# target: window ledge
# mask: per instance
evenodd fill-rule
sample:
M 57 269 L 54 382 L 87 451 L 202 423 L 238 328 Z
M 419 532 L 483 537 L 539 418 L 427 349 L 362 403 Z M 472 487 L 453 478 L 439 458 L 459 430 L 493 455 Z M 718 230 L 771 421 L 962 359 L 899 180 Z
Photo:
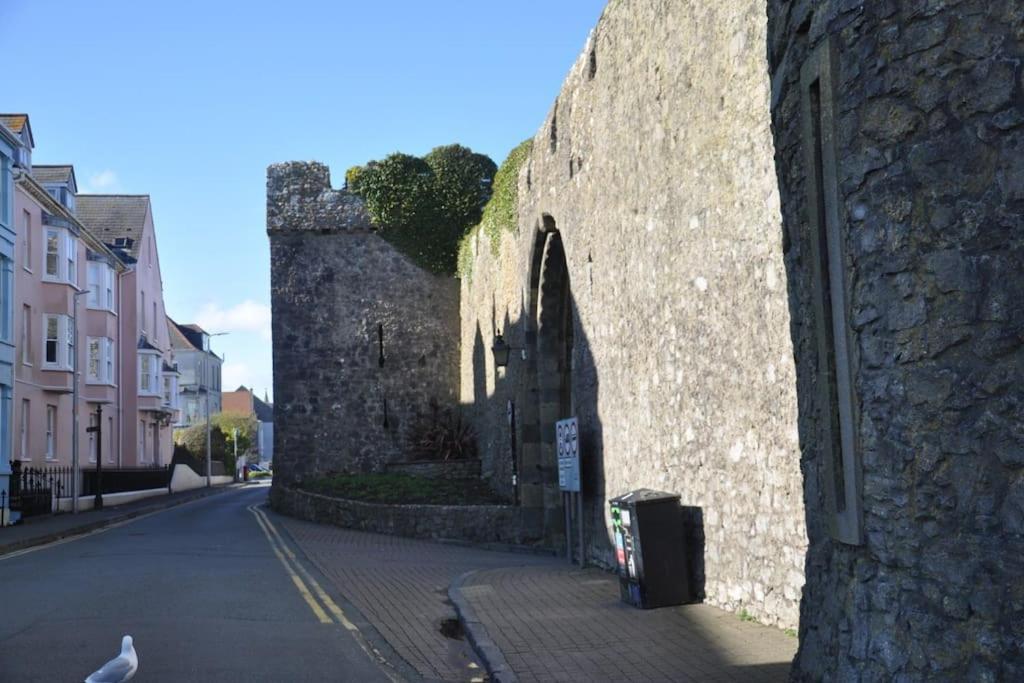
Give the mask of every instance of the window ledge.
M 64 366 L 60 366 L 50 365 L 44 364 L 41 369 L 45 371 L 52 372 L 58 372 L 71 373 L 73 372 L 72 368 Z

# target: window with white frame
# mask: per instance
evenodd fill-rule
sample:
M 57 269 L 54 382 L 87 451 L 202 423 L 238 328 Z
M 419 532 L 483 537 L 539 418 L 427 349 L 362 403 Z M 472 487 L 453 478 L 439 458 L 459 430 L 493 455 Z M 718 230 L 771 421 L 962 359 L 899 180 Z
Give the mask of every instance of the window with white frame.
M 23 210 L 23 228 L 22 232 L 23 242 L 23 267 L 31 272 L 32 268 L 32 214 L 27 210 Z
M 11 386 L 3 385 L 0 389 L 0 436 L 3 440 L 4 457 L 8 459 L 10 455 L 9 450 L 13 433 L 13 390 Z
M 113 340 L 105 337 L 87 337 L 87 383 L 94 384 L 113 384 Z
M 74 347 L 73 329 L 70 316 L 59 314 L 45 314 L 44 319 L 44 327 L 45 337 L 44 344 L 43 365 L 44 369 L 52 369 L 69 370 L 73 367 Z
M 115 365 L 114 360 L 114 355 L 116 352 L 116 348 L 113 340 L 105 337 L 106 351 L 105 356 L 104 356 L 106 364 L 106 377 L 109 384 L 115 384 L 116 380 L 114 373 L 114 369 Z
M 32 310 L 30 305 L 24 304 L 22 308 L 21 336 L 22 363 L 25 365 L 31 365 L 31 332 Z
M 44 268 L 43 279 L 47 281 L 77 284 L 76 260 L 77 256 L 77 238 L 66 229 L 49 225 L 44 232 Z
M 6 256 L 0 256 L 0 339 L 9 342 L 13 342 L 13 312 L 14 308 L 13 289 L 13 259 Z
M 66 247 L 65 253 L 66 263 L 66 279 L 70 284 L 77 285 L 77 240 L 68 232 L 65 237 Z
M 45 229 L 45 255 L 44 280 L 77 284 L 77 252 L 78 242 L 74 235 L 65 229 L 50 226 Z
M 178 382 L 178 375 L 171 373 L 166 373 L 163 377 L 163 400 L 164 404 L 173 408 L 177 408 Z
M 139 361 L 139 393 L 142 394 L 159 396 L 161 392 L 159 381 L 160 373 L 160 363 L 161 357 L 159 353 L 140 351 L 138 355 Z
M 115 311 L 114 306 L 113 284 L 115 275 L 114 269 L 107 263 L 100 261 L 89 261 L 87 271 L 89 293 L 87 297 L 87 305 L 89 309 Z
M 56 447 L 57 407 L 52 405 L 48 405 L 46 417 L 46 451 L 45 455 L 47 459 L 55 459 Z

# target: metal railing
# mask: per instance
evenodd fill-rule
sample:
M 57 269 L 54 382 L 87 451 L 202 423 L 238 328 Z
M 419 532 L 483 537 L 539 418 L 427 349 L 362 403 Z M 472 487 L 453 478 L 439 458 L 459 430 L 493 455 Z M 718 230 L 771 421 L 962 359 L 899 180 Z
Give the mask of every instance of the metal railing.
M 24 517 L 54 512 L 54 500 L 63 497 L 71 495 L 74 473 L 70 466 L 33 467 L 24 465 L 19 461 L 13 461 L 10 479 L 10 509 L 20 512 Z

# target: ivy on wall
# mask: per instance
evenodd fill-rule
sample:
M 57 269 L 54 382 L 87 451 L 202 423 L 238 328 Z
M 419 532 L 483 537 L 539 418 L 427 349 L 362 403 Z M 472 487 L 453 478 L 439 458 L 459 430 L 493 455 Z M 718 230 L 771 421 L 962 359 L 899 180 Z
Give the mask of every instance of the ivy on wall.
M 529 138 L 521 143 L 511 151 L 494 176 L 493 192 L 483 211 L 482 217 L 479 223 L 463 237 L 459 245 L 458 258 L 458 275 L 463 278 L 471 278 L 474 254 L 473 245 L 480 230 L 489 239 L 492 255 L 498 256 L 503 231 L 516 231 L 518 226 L 518 178 L 521 167 L 531 152 L 533 139 Z
M 488 157 L 457 144 L 438 147 L 422 158 L 395 152 L 384 159 L 348 169 L 345 174 L 347 190 L 363 197 L 371 217 L 380 235 L 422 267 L 437 274 L 456 275 L 459 243 L 469 228 L 481 220 L 484 207 L 491 197 L 496 169 L 494 162 Z

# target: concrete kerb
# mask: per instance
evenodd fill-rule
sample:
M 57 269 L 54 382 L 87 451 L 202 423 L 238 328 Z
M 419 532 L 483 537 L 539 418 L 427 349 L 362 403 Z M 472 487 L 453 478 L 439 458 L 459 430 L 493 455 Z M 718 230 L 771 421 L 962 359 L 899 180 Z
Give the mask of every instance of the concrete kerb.
M 483 663 L 492 680 L 498 683 L 518 683 L 518 679 L 499 648 L 491 638 L 485 626 L 478 618 L 472 606 L 462 592 L 462 586 L 479 570 L 472 570 L 458 576 L 449 586 L 448 593 L 457 615 L 471 645 Z
M 163 501 L 159 503 L 90 522 L 9 543 L 2 543 L 2 531 L 0 531 L 0 557 L 18 551 L 37 546 L 44 545 L 64 539 L 82 535 L 141 516 L 178 506 L 229 490 L 235 489 L 245 484 L 229 484 L 201 490 L 201 492 L 178 499 Z

